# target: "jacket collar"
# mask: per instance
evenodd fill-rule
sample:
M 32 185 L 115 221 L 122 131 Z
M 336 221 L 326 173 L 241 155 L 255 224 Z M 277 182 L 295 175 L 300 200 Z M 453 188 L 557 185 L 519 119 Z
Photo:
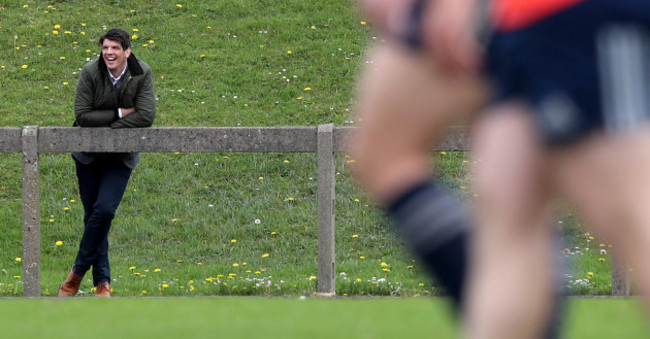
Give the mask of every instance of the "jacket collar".
M 130 74 L 134 76 L 144 74 L 144 72 L 133 52 L 127 59 L 127 67 Z M 108 73 L 107 67 L 104 60 L 101 54 L 98 61 L 98 67 L 100 72 L 104 74 Z

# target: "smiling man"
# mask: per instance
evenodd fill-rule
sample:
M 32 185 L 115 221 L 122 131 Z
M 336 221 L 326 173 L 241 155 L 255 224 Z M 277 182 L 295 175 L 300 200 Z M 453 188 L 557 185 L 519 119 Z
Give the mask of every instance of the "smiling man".
M 102 48 L 101 56 L 85 65 L 82 70 L 75 97 L 75 118 L 74 126 L 85 127 L 134 128 L 151 126 L 155 117 L 156 105 L 151 68 L 145 63 L 137 59 L 131 51 L 130 35 L 122 29 L 111 29 L 99 38 L 99 44 Z M 95 153 L 77 152 L 72 154 L 75 162 L 80 194 L 84 209 L 84 231 L 74 265 L 66 280 L 60 287 L 58 293 L 60 297 L 76 295 L 86 272 L 92 268 L 93 280 L 97 296 L 111 297 L 110 270 L 108 256 L 108 234 L 111 224 L 126 188 L 130 177 L 140 158 L 138 153 Z

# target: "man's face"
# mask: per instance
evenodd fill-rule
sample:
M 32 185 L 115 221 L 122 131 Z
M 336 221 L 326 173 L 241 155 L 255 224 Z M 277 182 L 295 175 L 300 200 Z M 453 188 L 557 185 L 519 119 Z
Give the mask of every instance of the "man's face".
M 121 45 L 119 41 L 105 39 L 103 42 L 102 51 L 103 58 L 109 70 L 116 75 L 115 73 L 119 74 L 124 68 L 127 62 L 127 58 L 130 56 L 131 51 L 130 47 L 124 50 Z

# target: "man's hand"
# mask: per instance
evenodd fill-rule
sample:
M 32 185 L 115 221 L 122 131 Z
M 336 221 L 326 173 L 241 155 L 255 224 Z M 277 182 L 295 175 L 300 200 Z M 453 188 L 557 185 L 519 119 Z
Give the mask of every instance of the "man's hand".
M 122 108 L 121 110 L 122 114 L 122 118 L 123 118 L 134 112 L 135 112 L 135 107 L 130 107 L 132 108 Z
M 482 49 L 475 37 L 479 18 L 479 5 L 476 0 L 429 0 L 433 2 L 427 8 L 424 19 L 423 32 L 424 47 L 427 52 L 433 55 L 435 59 L 451 72 L 477 72 L 481 65 Z
M 428 0 L 421 16 L 423 21 L 420 27 L 421 40 L 422 44 L 421 51 L 428 55 L 447 72 L 458 73 L 476 72 L 481 68 L 482 48 L 476 40 L 475 31 L 479 18 L 478 13 L 479 9 L 477 0 Z M 411 19 L 409 12 L 413 6 L 415 0 L 360 0 L 361 6 L 373 21 L 380 31 L 387 33 L 387 39 L 403 36 L 403 32 L 408 23 L 405 21 Z

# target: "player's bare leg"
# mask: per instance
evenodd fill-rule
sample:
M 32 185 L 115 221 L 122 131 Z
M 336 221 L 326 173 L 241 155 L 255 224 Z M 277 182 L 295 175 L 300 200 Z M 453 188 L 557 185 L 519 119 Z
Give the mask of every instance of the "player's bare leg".
M 650 171 L 650 128 L 644 128 L 635 133 L 623 136 L 601 136 L 593 137 L 577 145 L 555 152 L 552 157 L 558 189 L 575 204 L 586 219 L 587 225 L 598 235 L 613 245 L 614 254 L 622 257 L 624 263 L 634 270 L 640 291 L 645 297 L 646 304 L 650 311 L 650 267 L 647 263 L 650 253 Z
M 554 262 L 552 253 L 554 249 L 552 222 L 547 185 L 543 145 L 535 138 L 536 132 L 528 115 L 524 114 L 526 106 L 511 104 L 486 113 L 482 116 L 473 135 L 475 141 L 473 147 L 478 162 L 476 166 L 477 220 L 471 267 L 467 315 L 467 336 L 471 338 L 536 338 L 545 337 L 555 296 Z
M 355 160 L 355 174 L 362 186 L 389 211 L 399 229 L 412 249 L 419 255 L 424 265 L 433 272 L 446 287 L 456 306 L 460 306 L 467 263 L 467 240 L 471 221 L 463 206 L 453 200 L 447 192 L 432 181 L 431 151 L 436 141 L 442 137 L 446 127 L 455 121 L 462 121 L 471 117 L 483 103 L 486 92 L 482 80 L 474 76 L 449 76 L 428 58 L 392 42 L 386 42 L 375 49 L 369 58 L 373 63 L 366 70 L 361 82 L 357 111 L 361 126 L 352 143 L 352 153 Z
M 356 136 L 352 144 L 356 165 L 357 177 L 370 194 L 383 203 L 388 203 L 407 188 L 431 177 L 432 171 L 430 155 L 435 142 L 441 139 L 446 128 L 454 122 L 462 123 L 470 119 L 483 105 L 486 95 L 486 89 L 483 81 L 478 77 L 470 75 L 464 76 L 451 76 L 442 70 L 426 56 L 409 51 L 394 43 L 387 42 L 375 48 L 369 57 L 374 63 L 366 68 L 360 84 L 359 102 L 356 111 L 362 128 Z

